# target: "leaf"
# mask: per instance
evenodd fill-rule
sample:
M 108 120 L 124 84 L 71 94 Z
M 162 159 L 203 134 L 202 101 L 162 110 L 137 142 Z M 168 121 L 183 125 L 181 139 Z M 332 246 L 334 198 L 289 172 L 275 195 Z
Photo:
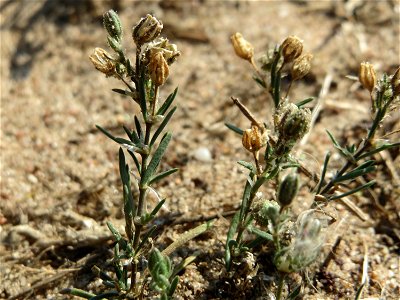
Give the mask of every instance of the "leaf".
M 125 132 L 128 136 L 131 141 L 135 143 L 140 143 L 140 141 L 137 136 L 135 132 L 135 135 L 133 135 L 131 131 L 125 126 L 123 126 L 123 128 Z
M 225 127 L 226 126 L 234 132 L 240 135 L 244 135 L 243 134 L 244 131 L 241 129 L 232 124 L 228 123 L 225 123 Z
M 180 247 L 187 242 L 191 240 L 210 229 L 213 225 L 213 221 L 209 221 L 192 229 L 184 233 L 175 241 L 162 251 L 162 255 L 168 256 L 178 248 Z
M 98 295 L 88 299 L 91 300 L 97 300 L 106 299 L 108 297 L 118 296 L 119 294 L 119 292 L 117 291 L 108 291 L 110 292 L 106 292 Z
M 178 171 L 180 169 L 176 168 L 174 168 L 160 173 L 152 177 L 149 182 L 148 185 L 151 185 L 160 180 Z
M 331 133 L 327 130 L 326 130 L 330 138 L 333 143 L 335 148 L 340 152 L 340 154 L 353 163 L 357 162 L 356 161 L 352 153 L 347 149 L 340 146 L 340 145 Z
M 134 121 L 136 129 L 137 134 L 140 140 L 143 140 L 144 138 L 143 130 L 142 130 L 139 120 L 135 114 L 134 119 Z
M 325 177 L 328 165 L 330 159 L 331 153 L 330 154 L 329 150 L 325 156 L 325 158 L 323 168 L 321 174 L 320 180 L 318 184 L 317 191 L 316 189 L 316 194 L 319 194 L 320 191 L 324 182 Z
M 253 80 L 254 80 L 263 88 L 267 88 L 267 86 L 264 80 L 263 81 L 260 77 L 254 76 L 253 75 Z
M 314 100 L 314 98 L 312 97 L 308 97 L 310 98 L 307 98 L 297 103 L 296 104 L 297 107 L 299 108 L 305 105 Z
M 242 161 L 238 161 L 237 163 L 242 166 L 249 170 L 253 173 L 256 173 L 256 169 L 254 165 L 251 163 L 244 161 L 240 160 Z
M 352 180 L 356 178 L 357 177 L 364 175 L 373 171 L 376 169 L 375 166 L 370 166 L 360 169 L 355 169 L 339 177 L 334 179 L 333 182 L 334 183 L 342 182 L 348 180 Z
M 141 172 L 141 167 L 139 162 L 134 152 L 128 149 L 129 150 L 127 150 L 130 155 L 132 158 L 139 173 Z
M 127 221 L 132 220 L 134 215 L 135 205 L 131 189 L 131 183 L 129 171 L 129 166 L 126 164 L 125 157 L 123 150 L 120 147 L 119 152 L 119 162 L 120 176 L 123 184 L 124 200 L 124 210 L 125 218 L 128 218 Z
M 117 229 L 111 224 L 113 223 L 107 222 L 106 221 L 107 226 L 113 235 L 116 241 L 118 242 L 123 239 L 121 235 Z
M 361 155 L 356 158 L 357 161 L 367 157 L 372 156 L 372 155 L 380 152 L 385 150 L 397 147 L 400 147 L 400 142 L 396 142 L 398 143 L 389 144 L 385 144 L 376 148 Z
M 149 182 L 151 178 L 155 172 L 160 163 L 161 160 L 164 155 L 168 145 L 172 137 L 172 133 L 166 133 L 163 137 L 149 164 L 141 180 L 141 185 L 143 186 L 148 185 Z
M 175 266 L 173 271 L 171 277 L 174 277 L 184 269 L 190 264 L 195 261 L 195 260 L 200 253 L 200 252 L 195 253 L 195 254 L 188 257 L 183 260 L 177 265 Z
M 225 248 L 225 265 L 227 270 L 230 270 L 231 262 L 231 252 L 230 241 L 234 241 L 233 237 L 237 231 L 237 228 L 239 224 L 240 220 L 240 213 L 238 210 L 238 213 L 237 211 L 232 219 L 227 235 L 227 240 Z
M 179 281 L 179 277 L 177 276 L 175 276 L 172 280 L 170 284 L 170 286 L 168 292 L 168 296 L 171 297 L 174 293 L 177 287 Z
M 158 137 L 164 129 L 168 123 L 170 119 L 176 110 L 178 108 L 175 106 L 174 108 L 170 110 L 170 111 L 164 118 L 162 122 L 157 129 L 152 138 L 150 142 L 150 146 L 152 146 L 154 144 Z
M 143 151 L 143 149 L 142 145 L 133 143 L 132 141 L 118 137 L 115 137 L 109 133 L 109 132 L 98 125 L 95 126 L 101 131 L 101 132 L 114 141 L 121 145 L 128 147 L 133 147 L 131 148 L 139 152 Z
M 66 288 L 60 291 L 61 294 L 69 294 L 75 296 L 82 297 L 80 298 L 90 299 L 96 295 L 85 291 L 80 289 L 74 288 Z
M 342 194 L 330 197 L 329 200 L 334 200 L 342 198 L 355 193 L 359 191 L 363 190 L 370 187 L 377 182 L 374 180 L 371 181 L 363 185 L 349 191 Z
M 299 297 L 301 290 L 301 284 L 300 284 L 296 286 L 292 292 L 288 295 L 286 299 L 289 300 L 294 300 L 298 297 Z
M 260 237 L 264 239 L 269 241 L 273 241 L 273 239 L 272 235 L 253 226 L 248 226 L 248 230 L 252 233 L 255 234 Z
M 173 102 L 175 98 L 178 91 L 178 87 L 175 88 L 175 89 L 167 98 L 157 112 L 157 115 L 164 115 L 165 113 Z

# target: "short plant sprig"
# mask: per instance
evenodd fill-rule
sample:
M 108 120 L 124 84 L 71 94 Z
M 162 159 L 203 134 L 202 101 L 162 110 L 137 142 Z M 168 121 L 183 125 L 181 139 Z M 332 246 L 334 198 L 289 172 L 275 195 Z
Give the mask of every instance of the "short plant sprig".
M 178 283 L 177 273 L 194 259 L 187 259 L 176 267 L 172 265 L 169 256 L 171 249 L 175 249 L 183 243 L 207 230 L 212 223 L 204 224 L 188 232 L 168 247 L 165 253 L 152 246 L 157 225 L 149 226 L 165 202 L 154 189 L 154 184 L 179 170 L 174 168 L 159 172 L 158 169 L 172 136 L 169 132 L 163 133 L 177 107 L 172 105 L 177 95 L 177 88 L 160 104 L 159 91 L 169 76 L 170 66 L 180 54 L 175 45 L 170 43 L 167 39 L 159 36 L 164 25 L 152 15 L 148 15 L 140 20 L 132 30 L 132 37 L 136 47 L 135 65 L 132 65 L 122 45 L 123 35 L 122 25 L 116 12 L 111 10 L 103 15 L 104 26 L 108 34 L 107 41 L 116 54 L 112 55 L 103 49 L 96 48 L 90 59 L 96 68 L 108 77 L 114 77 L 122 81 L 127 89 L 113 89 L 113 91 L 129 98 L 139 105 L 141 114 L 134 116 L 134 129 L 123 126 L 128 138 L 116 137 L 100 126 L 96 127 L 109 138 L 120 145 L 119 154 L 119 168 L 123 189 L 123 208 L 125 219 L 125 230 L 126 238 L 108 221 L 107 225 L 116 240 L 113 262 L 116 277 L 111 277 L 95 266 L 94 271 L 102 279 L 105 286 L 111 290 L 97 296 L 77 289 L 68 289 L 64 291 L 89 299 L 142 299 L 147 291 L 148 286 L 159 295 L 160 299 L 171 299 Z M 149 192 L 156 194 L 160 201 L 149 213 L 147 199 Z M 124 148 L 132 159 L 136 170 L 132 170 L 126 160 Z M 131 187 L 136 187 L 137 191 Z
M 308 98 L 293 104 L 289 100 L 289 95 L 292 84 L 307 75 L 311 69 L 312 54 L 303 52 L 303 43 L 298 37 L 289 36 L 279 45 L 270 50 L 260 60 L 260 68 L 254 62 L 254 47 L 237 32 L 231 39 L 236 55 L 249 62 L 255 71 L 254 79 L 270 96 L 275 106 L 275 110 L 271 117 L 273 126 L 269 125 L 270 120 L 261 121 L 238 99 L 232 98 L 233 102 L 250 122 L 250 129 L 243 130 L 232 124 L 226 124 L 228 128 L 241 136 L 243 147 L 253 155 L 253 162 L 243 161 L 237 162 L 249 171 L 244 189 L 239 211 L 233 217 L 227 236 L 225 255 L 226 268 L 233 277 L 240 268 L 241 260 L 258 245 L 267 243 L 272 246 L 272 258 L 279 278 L 276 296 L 278 300 L 283 297 L 284 281 L 288 273 L 301 272 L 316 260 L 322 247 L 324 227 L 329 226 L 317 218 L 315 208 L 321 209 L 321 199 L 325 203 L 342 198 L 371 187 L 376 181 L 370 181 L 363 185 L 354 187 L 343 191 L 342 183 L 348 183 L 375 170 L 374 154 L 387 149 L 400 146 L 399 142 L 382 141 L 376 137 L 378 130 L 388 113 L 398 108 L 400 91 L 399 68 L 393 76 L 384 75 L 377 83 L 374 67 L 367 63 L 361 63 L 360 82 L 371 93 L 373 120 L 365 138 L 356 146 L 341 146 L 329 131 L 328 133 L 335 147 L 346 160 L 344 164 L 331 179 L 327 179 L 330 152 L 326 156 L 321 175 L 312 174 L 293 154 L 294 145 L 311 129 L 311 111 L 305 105 L 314 99 Z M 314 199 L 313 206 L 296 217 L 291 211 L 290 206 L 296 198 L 299 185 L 299 174 L 302 170 L 313 179 L 320 178 L 313 189 Z M 259 189 L 272 181 L 276 182 L 276 195 L 267 200 Z M 283 76 L 289 76 L 290 82 L 284 94 L 281 88 Z M 294 299 L 299 292 L 301 286 L 297 286 L 287 299 Z M 260 158 L 261 149 L 264 153 Z

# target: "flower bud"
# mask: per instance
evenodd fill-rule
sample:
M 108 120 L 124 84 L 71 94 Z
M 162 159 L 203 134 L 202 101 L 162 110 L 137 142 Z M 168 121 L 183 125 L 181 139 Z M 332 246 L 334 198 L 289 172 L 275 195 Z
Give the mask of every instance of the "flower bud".
M 396 71 L 392 77 L 391 82 L 392 89 L 393 93 L 394 98 L 395 97 L 399 95 L 400 95 L 400 66 Z
M 139 47 L 145 43 L 151 42 L 152 41 L 159 36 L 160 33 L 163 28 L 163 24 L 158 20 L 154 17 L 152 15 L 148 14 L 147 16 L 141 19 L 133 29 L 132 37 L 137 46 Z
M 294 36 L 290 36 L 285 39 L 281 45 L 281 49 L 284 60 L 285 63 L 289 63 L 300 56 L 302 52 L 303 48 L 303 44 L 301 40 L 298 37 Z
M 113 10 L 110 10 L 104 14 L 103 17 L 103 23 L 105 28 L 110 36 L 119 42 L 121 41 L 122 37 L 122 27 L 121 22 L 117 13 Z
M 310 72 L 311 68 L 311 61 L 313 57 L 313 55 L 309 53 L 307 53 L 302 55 L 295 59 L 292 67 L 291 74 L 293 80 L 297 80 L 302 78 L 308 74 Z
M 164 84 L 166 80 L 169 75 L 169 68 L 168 64 L 163 55 L 162 52 L 156 51 L 150 56 L 149 69 L 151 79 L 156 86 L 160 86 Z
M 260 128 L 257 126 L 252 126 L 251 129 L 248 129 L 243 132 L 242 143 L 245 149 L 246 149 L 251 152 L 253 152 L 257 151 L 267 144 L 267 137 L 266 132 L 262 132 Z
M 299 179 L 297 173 L 291 173 L 293 174 L 289 174 L 284 178 L 279 187 L 278 195 L 277 199 L 282 208 L 290 205 L 296 196 L 299 186 Z
M 254 48 L 251 43 L 250 43 L 246 40 L 243 38 L 242 34 L 238 32 L 231 36 L 231 41 L 233 45 L 234 50 L 237 56 L 250 62 L 251 62 L 252 59 L 254 55 Z
M 108 76 L 112 76 L 116 74 L 116 64 L 109 53 L 105 50 L 101 48 L 95 48 L 94 53 L 89 56 L 90 59 L 96 69 L 103 73 L 108 77 Z
M 309 109 L 305 108 L 298 108 L 296 104 L 286 102 L 282 102 L 278 108 L 277 112 L 275 113 L 274 120 L 275 127 L 279 134 L 279 139 L 283 141 L 290 141 L 295 142 L 302 138 L 308 131 L 310 127 L 311 119 L 311 113 Z
M 116 53 L 122 52 L 122 46 L 120 42 L 116 39 L 110 36 L 107 37 L 107 38 L 109 46 L 115 51 L 118 52 Z
M 373 65 L 367 62 L 362 62 L 360 65 L 359 76 L 359 80 L 363 87 L 369 91 L 371 94 L 377 82 L 376 76 L 376 73 Z

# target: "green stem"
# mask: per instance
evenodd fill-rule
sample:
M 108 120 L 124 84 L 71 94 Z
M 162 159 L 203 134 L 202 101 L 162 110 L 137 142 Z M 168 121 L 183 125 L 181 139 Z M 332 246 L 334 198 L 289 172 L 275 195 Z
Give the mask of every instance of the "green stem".
M 144 188 L 139 188 L 139 194 L 138 207 L 135 218 L 139 219 L 142 217 L 144 210 L 146 199 L 146 195 L 148 187 L 147 186 Z M 135 226 L 135 230 L 133 242 L 133 248 L 135 252 L 138 247 L 140 242 L 140 237 L 143 225 L 137 222 L 134 222 Z M 136 285 L 136 275 L 138 268 L 136 259 L 133 259 L 132 264 L 131 283 L 131 292 Z M 147 166 L 147 161 L 150 154 L 142 154 L 141 171 L 141 179 L 146 172 Z M 146 123 L 144 145 L 149 145 L 151 129 L 152 127 L 152 123 Z M 138 185 L 142 187 L 142 184 Z
M 276 300 L 280 300 L 282 296 L 283 287 L 286 276 L 286 274 L 282 274 L 282 272 L 279 276 L 278 290 L 277 291 Z

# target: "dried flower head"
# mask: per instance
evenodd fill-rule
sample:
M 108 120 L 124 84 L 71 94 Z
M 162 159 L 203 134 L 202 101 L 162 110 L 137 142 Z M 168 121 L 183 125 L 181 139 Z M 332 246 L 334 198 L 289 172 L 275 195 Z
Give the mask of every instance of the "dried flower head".
M 285 39 L 281 45 L 282 53 L 284 60 L 285 63 L 289 63 L 300 56 L 302 52 L 303 48 L 303 42 L 298 37 L 294 36 L 290 36 Z
M 251 152 L 253 152 L 257 151 L 267 144 L 267 135 L 265 129 L 264 131 L 257 126 L 252 126 L 251 129 L 248 129 L 243 132 L 242 141 L 244 148 Z
M 105 50 L 101 48 L 95 48 L 94 52 L 89 57 L 95 68 L 106 75 L 107 77 L 110 76 L 116 75 L 116 63 L 115 61 L 109 53 Z
M 163 24 L 156 18 L 149 14 L 147 16 L 141 19 L 133 29 L 132 37 L 137 46 L 140 47 L 145 43 L 151 42 L 152 41 L 159 36 L 160 33 L 163 28 Z
M 393 94 L 394 98 L 395 97 L 399 95 L 400 95 L 400 66 L 395 72 L 391 79 L 391 83 Z
M 252 215 L 257 222 L 261 225 L 266 227 L 271 223 L 269 222 L 274 222 L 277 217 L 278 219 L 280 208 L 281 208 L 279 204 L 275 201 L 273 200 L 268 200 L 261 197 L 262 198 L 255 199 L 254 203 L 252 207 Z
M 376 77 L 376 73 L 373 65 L 368 62 L 362 62 L 360 65 L 359 76 L 359 80 L 363 87 L 366 88 L 371 94 L 376 84 L 377 80 Z
M 151 79 L 156 86 L 160 86 L 164 84 L 169 75 L 169 68 L 168 64 L 163 55 L 161 51 L 154 51 L 150 57 L 149 67 L 148 65 Z
M 237 32 L 231 36 L 231 41 L 236 55 L 243 59 L 248 60 L 250 63 L 253 58 L 254 54 L 254 48 L 251 43 L 244 39 L 241 33 Z
M 310 72 L 311 68 L 311 61 L 313 57 L 312 53 L 307 53 L 302 55 L 295 59 L 292 67 L 291 74 L 293 80 L 298 80 L 302 78 L 308 74 Z
M 149 43 L 144 46 L 141 53 L 142 60 L 145 64 L 149 62 L 150 58 L 150 56 L 154 54 L 156 52 L 161 52 L 168 64 L 169 65 L 176 61 L 176 60 L 181 54 L 176 45 L 169 42 L 169 40 L 165 38 L 161 37 L 162 38 L 158 38 L 152 42 Z

